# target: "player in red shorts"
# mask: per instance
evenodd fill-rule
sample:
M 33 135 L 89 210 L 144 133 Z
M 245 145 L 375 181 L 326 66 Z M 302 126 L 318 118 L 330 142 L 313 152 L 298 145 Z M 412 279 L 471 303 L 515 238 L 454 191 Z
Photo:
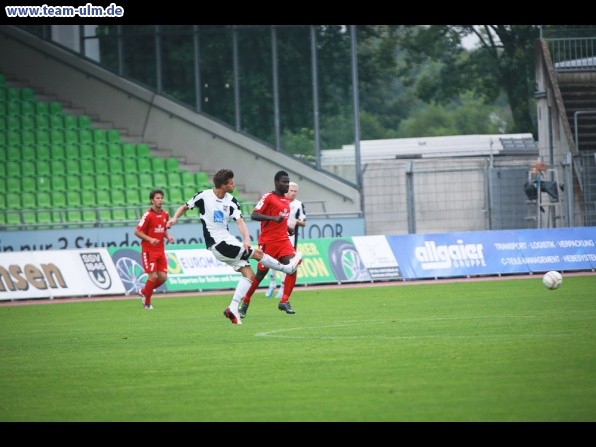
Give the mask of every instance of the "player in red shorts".
M 168 212 L 162 209 L 164 198 L 164 192 L 160 189 L 155 189 L 150 192 L 149 196 L 152 206 L 144 213 L 135 230 L 135 235 L 141 239 L 142 256 L 141 257 L 144 270 L 149 276 L 144 287 L 139 292 L 145 309 L 153 309 L 151 302 L 151 298 L 154 290 L 166 281 L 167 277 L 167 258 L 165 252 L 164 237 L 172 244 L 175 240 L 167 231 L 166 224 L 169 220 L 169 216 Z
M 290 214 L 290 199 L 285 195 L 288 191 L 290 180 L 288 173 L 284 171 L 279 171 L 275 174 L 274 181 L 275 189 L 271 192 L 265 193 L 256 205 L 251 215 L 251 219 L 262 223 L 258 243 L 263 252 L 284 264 L 288 264 L 295 256 L 301 259 L 302 254 L 296 251 L 288 236 L 288 218 Z M 277 308 L 289 314 L 294 314 L 295 312 L 290 303 L 289 299 L 295 285 L 297 277 L 297 272 L 285 276 L 284 291 Z M 256 277 L 247 293 L 239 310 L 241 318 L 245 317 L 252 296 L 260 283 L 267 275 L 269 269 L 258 263 Z

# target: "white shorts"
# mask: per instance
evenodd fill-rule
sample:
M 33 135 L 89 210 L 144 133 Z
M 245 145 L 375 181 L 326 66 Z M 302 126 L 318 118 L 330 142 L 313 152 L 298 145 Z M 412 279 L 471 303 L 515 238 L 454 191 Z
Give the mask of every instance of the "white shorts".
M 250 264 L 247 259 L 251 253 L 246 254 L 243 244 L 238 241 L 234 242 L 230 240 L 226 240 L 213 245 L 209 249 L 213 254 L 216 259 L 232 267 L 236 271 Z

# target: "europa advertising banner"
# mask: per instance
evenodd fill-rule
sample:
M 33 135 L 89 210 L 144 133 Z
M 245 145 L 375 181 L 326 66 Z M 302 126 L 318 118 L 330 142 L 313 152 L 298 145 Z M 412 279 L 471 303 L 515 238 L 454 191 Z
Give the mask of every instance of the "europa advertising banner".
M 70 250 L 0 253 L 0 300 L 86 296 L 112 295 L 123 294 L 125 289 L 106 249 L 90 249 L 88 250 Z
M 596 227 L 580 227 L 576 228 L 447 233 L 412 235 L 386 236 L 399 263 L 400 269 L 405 279 L 435 278 L 542 272 L 550 270 L 568 271 L 593 269 L 596 262 Z

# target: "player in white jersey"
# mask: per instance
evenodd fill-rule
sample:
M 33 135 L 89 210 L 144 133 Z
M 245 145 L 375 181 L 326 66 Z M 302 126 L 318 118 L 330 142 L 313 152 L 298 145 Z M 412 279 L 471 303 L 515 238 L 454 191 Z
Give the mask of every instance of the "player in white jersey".
M 287 274 L 294 274 L 301 260 L 301 256 L 293 257 L 286 266 L 257 248 L 251 246 L 250 235 L 236 198 L 231 194 L 235 187 L 233 170 L 221 169 L 213 176 L 214 189 L 197 192 L 189 201 L 179 207 L 167 223 L 167 229 L 171 228 L 181 216 L 191 209 L 198 208 L 203 230 L 206 247 L 211 251 L 216 259 L 229 265 L 243 276 L 238 283 L 229 307 L 224 310 L 224 315 L 231 320 L 233 324 L 242 324 L 238 311 L 239 302 L 246 294 L 255 278 L 255 273 L 247 259 L 252 258 L 268 268 L 281 271 Z M 234 219 L 243 238 L 242 243 L 229 232 L 228 222 Z
M 304 206 L 302 202 L 296 198 L 299 188 L 296 182 L 291 181 L 286 195 L 290 200 L 290 214 L 288 217 L 288 234 L 293 246 L 296 248 L 298 240 L 298 231 L 297 227 L 306 227 L 306 215 Z M 272 269 L 270 271 L 270 280 L 269 287 L 266 293 L 266 297 L 271 297 L 277 286 L 276 281 L 277 271 Z M 276 295 L 277 300 L 283 297 L 285 275 L 282 274 L 281 285 Z

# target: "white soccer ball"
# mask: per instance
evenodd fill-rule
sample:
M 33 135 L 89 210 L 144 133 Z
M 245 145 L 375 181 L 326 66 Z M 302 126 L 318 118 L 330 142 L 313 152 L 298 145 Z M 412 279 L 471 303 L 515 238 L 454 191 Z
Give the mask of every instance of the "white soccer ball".
M 563 279 L 562 274 L 557 271 L 550 271 L 545 273 L 543 277 L 543 283 L 545 287 L 551 290 L 558 289 L 562 285 Z

